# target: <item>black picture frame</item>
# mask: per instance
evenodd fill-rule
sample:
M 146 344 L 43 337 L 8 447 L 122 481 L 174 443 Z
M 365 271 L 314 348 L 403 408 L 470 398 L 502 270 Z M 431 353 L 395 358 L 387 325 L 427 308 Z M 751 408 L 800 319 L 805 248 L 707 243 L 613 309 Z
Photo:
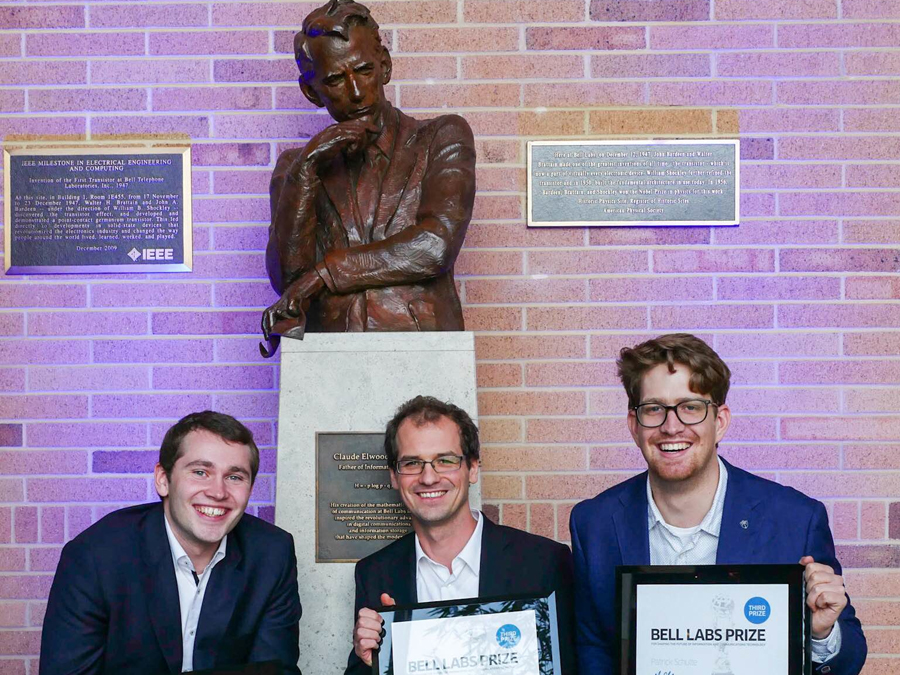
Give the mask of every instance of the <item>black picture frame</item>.
M 788 675 L 812 675 L 810 611 L 806 604 L 804 566 L 797 564 L 765 565 L 644 566 L 619 566 L 616 570 L 616 597 L 617 625 L 616 675 L 636 675 L 637 641 L 637 592 L 640 585 L 781 584 L 788 586 L 788 636 L 789 654 Z
M 485 598 L 474 598 L 383 607 L 377 610 L 384 621 L 384 632 L 380 650 L 373 655 L 372 675 L 395 675 L 391 658 L 393 627 L 396 623 L 426 619 L 434 619 L 525 611 L 530 609 L 535 611 L 539 649 L 539 672 L 534 675 L 561 675 L 559 644 L 559 630 L 556 597 L 556 592 L 545 595 L 530 594 Z

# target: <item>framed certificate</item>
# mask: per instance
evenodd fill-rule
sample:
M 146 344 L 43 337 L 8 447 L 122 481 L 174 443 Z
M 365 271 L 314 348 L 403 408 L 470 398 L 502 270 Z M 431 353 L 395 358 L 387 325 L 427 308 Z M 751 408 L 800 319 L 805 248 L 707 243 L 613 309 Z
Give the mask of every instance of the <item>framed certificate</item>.
M 806 675 L 811 674 L 809 614 L 805 601 L 804 567 L 798 565 L 641 566 L 617 568 L 617 610 L 619 614 L 618 675 L 669 673 L 680 675 Z
M 385 632 L 380 649 L 373 659 L 373 675 L 434 675 L 438 673 L 469 675 L 500 673 L 511 675 L 560 675 L 559 641 L 555 592 L 545 597 L 522 596 L 464 601 L 435 602 L 383 608 L 379 611 L 384 621 Z

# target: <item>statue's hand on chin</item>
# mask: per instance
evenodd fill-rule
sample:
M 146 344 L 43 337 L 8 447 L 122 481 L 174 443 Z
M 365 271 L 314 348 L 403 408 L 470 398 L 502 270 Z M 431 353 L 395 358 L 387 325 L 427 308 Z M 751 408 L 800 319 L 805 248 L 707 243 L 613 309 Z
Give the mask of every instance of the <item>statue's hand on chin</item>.
M 353 156 L 362 152 L 378 137 L 380 130 L 370 119 L 365 117 L 358 119 L 352 119 L 331 125 L 312 138 L 306 146 L 296 161 L 291 173 L 302 175 L 307 174 L 321 166 L 328 164 L 341 152 L 349 156 Z

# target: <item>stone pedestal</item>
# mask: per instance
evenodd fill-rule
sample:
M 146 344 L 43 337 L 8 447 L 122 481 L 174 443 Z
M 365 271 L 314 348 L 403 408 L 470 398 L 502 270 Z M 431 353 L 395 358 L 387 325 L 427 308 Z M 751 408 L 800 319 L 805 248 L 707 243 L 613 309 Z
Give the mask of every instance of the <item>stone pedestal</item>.
M 352 646 L 354 588 L 353 563 L 315 563 L 316 432 L 381 432 L 400 404 L 418 394 L 431 395 L 462 407 L 477 421 L 474 340 L 472 332 L 429 332 L 421 333 L 308 333 L 304 340 L 282 340 L 278 436 L 276 524 L 294 534 L 303 614 L 300 625 L 300 669 L 305 673 L 341 673 Z M 473 485 L 469 495 L 473 507 L 479 508 L 481 500 L 480 485 Z

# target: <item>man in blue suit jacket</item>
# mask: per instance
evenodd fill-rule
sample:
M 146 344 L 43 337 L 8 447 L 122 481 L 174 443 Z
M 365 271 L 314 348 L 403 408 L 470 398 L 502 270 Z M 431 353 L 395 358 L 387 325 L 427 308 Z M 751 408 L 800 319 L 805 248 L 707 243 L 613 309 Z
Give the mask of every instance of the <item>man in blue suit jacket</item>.
M 116 510 L 65 545 L 50 594 L 43 626 L 40 675 L 123 673 L 131 675 L 160 675 L 228 666 L 279 661 L 285 673 L 298 674 L 300 607 L 293 539 L 286 531 L 244 513 L 259 465 L 259 452 L 247 427 L 228 415 L 207 411 L 186 416 L 166 433 L 155 472 L 155 484 L 163 502 Z
M 648 465 L 648 470 L 574 507 L 570 524 L 576 576 L 576 638 L 581 675 L 613 675 L 616 671 L 615 568 L 620 565 L 679 564 L 804 564 L 812 623 L 814 672 L 818 675 L 858 675 L 866 659 L 867 645 L 860 625 L 846 595 L 824 505 L 797 491 L 740 470 L 717 457 L 717 444 L 724 436 L 732 417 L 725 401 L 730 382 L 730 370 L 707 344 L 690 334 L 665 335 L 621 352 L 618 371 L 629 397 L 628 426 Z

